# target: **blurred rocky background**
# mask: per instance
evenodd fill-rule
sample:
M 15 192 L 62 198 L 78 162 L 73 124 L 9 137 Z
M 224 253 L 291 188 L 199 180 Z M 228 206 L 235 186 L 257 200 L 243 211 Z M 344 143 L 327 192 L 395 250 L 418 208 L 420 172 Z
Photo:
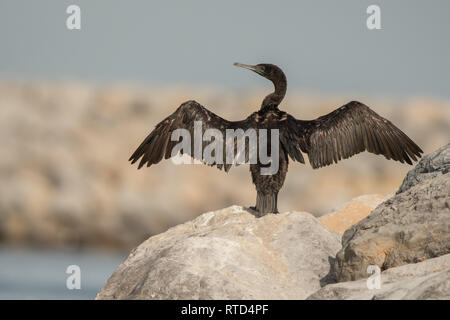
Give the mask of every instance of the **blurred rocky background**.
M 158 122 L 171 113 L 184 101 L 194 99 L 219 115 L 230 120 L 242 119 L 258 108 L 267 91 L 257 90 L 246 92 L 169 86 L 95 85 L 65 82 L 2 81 L 0 87 L 0 243 L 53 247 L 79 247 L 94 246 L 104 248 L 129 250 L 150 236 L 161 232 L 174 225 L 190 220 L 201 213 L 234 205 L 253 206 L 256 194 L 246 165 L 234 168 L 227 174 L 214 168 L 200 165 L 175 165 L 169 160 L 152 167 L 139 170 L 128 162 L 129 156 Z M 279 211 L 284 212 L 291 210 L 306 211 L 318 216 L 338 210 L 341 205 L 355 197 L 366 194 L 378 194 L 383 197 L 397 190 L 411 166 L 387 160 L 383 157 L 365 153 L 326 168 L 314 170 L 309 166 L 291 162 L 286 183 L 279 196 Z M 382 98 L 364 95 L 322 95 L 291 90 L 282 104 L 282 109 L 301 119 L 312 119 L 327 113 L 351 100 L 361 100 L 381 115 L 389 119 L 415 141 L 427 154 L 446 144 L 450 136 L 450 100 L 434 98 Z

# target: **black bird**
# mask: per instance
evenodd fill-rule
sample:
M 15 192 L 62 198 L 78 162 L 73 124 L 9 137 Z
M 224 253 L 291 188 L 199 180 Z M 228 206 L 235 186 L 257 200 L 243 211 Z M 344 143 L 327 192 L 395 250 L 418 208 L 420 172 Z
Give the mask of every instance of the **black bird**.
M 259 162 L 250 165 L 251 176 L 257 191 L 256 205 L 254 209 L 262 216 L 268 213 L 277 213 L 277 196 L 284 182 L 288 168 L 289 157 L 295 161 L 305 163 L 302 152 L 307 154 L 311 165 L 314 169 L 332 164 L 364 151 L 382 155 L 386 158 L 410 164 L 420 158 L 423 152 L 408 136 L 386 119 L 380 116 L 363 103 L 352 101 L 326 115 L 313 120 L 299 120 L 278 108 L 286 93 L 287 81 L 284 72 L 274 64 L 248 65 L 237 63 L 233 65 L 251 70 L 273 82 L 275 90 L 264 98 L 260 109 L 241 121 L 229 121 L 220 117 L 193 100 L 184 103 L 173 113 L 157 125 L 153 131 L 148 135 L 129 159 L 133 164 L 141 158 L 139 168 L 146 164 L 148 167 L 170 157 L 172 149 L 178 142 L 170 140 L 173 130 L 180 128 L 186 129 L 194 136 L 194 121 L 203 121 L 202 131 L 212 128 L 218 129 L 225 137 L 226 129 L 279 129 L 279 170 L 274 175 L 261 175 L 260 168 L 264 166 Z M 232 165 L 225 162 L 225 151 L 223 164 L 207 163 L 227 172 Z M 248 144 L 246 144 L 246 156 L 248 159 Z M 193 150 L 189 155 L 194 156 Z

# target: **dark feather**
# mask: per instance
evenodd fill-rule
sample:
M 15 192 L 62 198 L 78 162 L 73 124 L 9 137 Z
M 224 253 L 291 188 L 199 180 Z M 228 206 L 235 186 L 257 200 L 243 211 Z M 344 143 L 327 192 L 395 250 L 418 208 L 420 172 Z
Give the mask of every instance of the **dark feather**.
M 411 159 L 415 161 L 423 152 L 418 146 L 399 129 L 389 121 L 380 116 L 368 107 L 360 102 L 353 101 L 327 114 L 311 121 L 297 120 L 290 117 L 289 122 L 295 121 L 297 128 L 296 143 L 299 147 L 306 144 L 306 148 L 302 150 L 307 153 L 312 167 L 317 168 L 329 165 L 342 159 L 348 158 L 363 151 L 367 151 L 376 154 L 381 154 L 387 158 L 402 162 L 412 163 Z
M 141 158 L 138 169 L 147 164 L 147 167 L 160 162 L 163 158 L 167 159 L 171 157 L 172 149 L 179 141 L 171 141 L 172 132 L 176 129 L 185 129 L 189 131 L 192 141 L 190 156 L 195 158 L 194 149 L 194 125 L 195 121 L 202 121 L 202 137 L 206 130 L 210 128 L 218 129 L 222 134 L 225 141 L 226 133 L 226 129 L 235 129 L 239 128 L 245 130 L 254 126 L 254 114 L 242 121 L 238 121 L 234 122 L 223 119 L 205 108 L 196 102 L 191 100 L 184 103 L 172 114 L 155 126 L 155 128 L 144 140 L 132 155 L 129 160 L 133 164 Z M 216 166 L 220 169 L 224 168 L 227 173 L 231 167 L 231 164 L 224 165 L 213 163 L 207 163 L 211 166 Z M 225 163 L 226 153 L 225 145 L 223 145 L 223 163 Z M 245 156 L 248 160 L 248 143 L 246 143 Z M 203 141 L 203 149 L 211 142 L 207 141 Z M 202 154 L 198 160 L 205 161 Z M 234 145 L 236 151 L 237 138 L 235 139 Z

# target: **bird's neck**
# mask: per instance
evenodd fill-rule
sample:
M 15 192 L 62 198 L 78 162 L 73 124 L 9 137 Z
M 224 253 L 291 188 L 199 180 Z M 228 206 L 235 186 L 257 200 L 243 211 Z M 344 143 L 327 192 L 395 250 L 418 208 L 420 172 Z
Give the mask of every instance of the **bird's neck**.
M 286 93 L 287 87 L 287 83 L 286 78 L 283 74 L 283 77 L 279 79 L 273 80 L 272 81 L 274 85 L 275 89 L 272 93 L 266 96 L 263 101 L 261 107 L 261 109 L 265 108 L 269 106 L 277 106 L 280 104 L 284 97 Z

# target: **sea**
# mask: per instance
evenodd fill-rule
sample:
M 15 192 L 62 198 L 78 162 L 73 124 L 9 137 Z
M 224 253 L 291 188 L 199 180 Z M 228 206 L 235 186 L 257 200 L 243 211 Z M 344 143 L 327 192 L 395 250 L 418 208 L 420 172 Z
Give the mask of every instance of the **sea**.
M 0 300 L 16 299 L 63 300 L 89 300 L 94 299 L 112 273 L 126 257 L 126 253 L 115 253 L 92 250 L 68 250 L 16 248 L 1 246 L 0 251 Z

